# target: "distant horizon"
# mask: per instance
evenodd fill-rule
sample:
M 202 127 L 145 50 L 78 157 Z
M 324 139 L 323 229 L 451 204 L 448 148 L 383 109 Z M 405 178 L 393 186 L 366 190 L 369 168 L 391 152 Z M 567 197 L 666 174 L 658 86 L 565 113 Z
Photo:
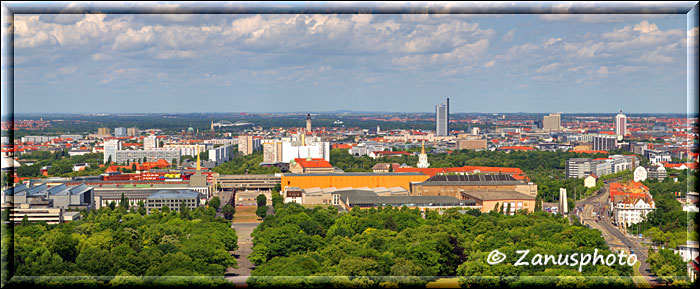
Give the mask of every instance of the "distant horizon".
M 81 115 L 86 116 L 115 115 L 131 116 L 135 114 L 142 115 L 181 115 L 204 114 L 240 114 L 245 116 L 241 113 L 250 114 L 304 114 L 308 113 L 313 114 L 435 114 L 435 112 L 387 111 L 290 111 L 272 112 L 232 111 L 230 112 L 118 112 L 120 113 L 109 112 L 35 112 L 14 113 L 15 116 L 20 115 L 30 115 L 34 116 L 45 115 Z M 619 111 L 613 112 L 578 112 L 574 113 L 562 112 L 450 112 L 450 115 L 457 114 L 502 114 L 506 115 L 517 114 L 541 114 L 560 113 L 564 115 L 617 115 Z M 693 115 L 698 116 L 697 112 L 693 113 L 681 112 L 622 112 L 626 115 Z M 2 115 L 3 118 L 10 115 Z

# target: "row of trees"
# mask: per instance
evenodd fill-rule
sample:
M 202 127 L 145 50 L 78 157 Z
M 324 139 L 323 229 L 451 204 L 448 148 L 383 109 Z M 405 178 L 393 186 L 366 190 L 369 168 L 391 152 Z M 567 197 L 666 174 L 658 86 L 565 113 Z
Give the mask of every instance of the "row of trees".
M 263 167 L 258 165 L 263 162 L 263 154 L 260 150 L 250 155 L 238 155 L 230 161 L 224 163 L 212 169 L 214 171 L 221 174 L 272 174 L 282 172 L 276 167 Z
M 160 210 L 151 210 L 150 214 L 143 215 L 134 208 L 130 210 L 120 205 L 113 208 L 105 207 L 83 215 L 84 219 L 55 225 L 48 225 L 44 223 L 25 223 L 4 228 L 2 239 L 3 267 L 12 270 L 16 276 L 86 276 L 90 284 L 120 283 L 125 276 L 222 276 L 227 268 L 236 266 L 236 259 L 228 252 L 237 249 L 237 234 L 230 226 L 230 222 L 215 217 L 215 209 L 200 207 L 193 211 L 185 210 L 178 214 L 166 207 Z M 89 276 L 104 276 L 95 279 Z M 222 277 L 219 283 L 225 283 Z
M 612 254 L 598 231 L 581 226 L 570 226 L 565 218 L 541 212 L 527 215 L 519 214 L 508 216 L 494 212 L 483 215 L 479 210 L 468 210 L 465 215 L 452 208 L 441 215 L 434 211 L 425 212 L 425 219 L 418 209 L 384 207 L 362 210 L 354 207 L 349 213 L 341 214 L 334 208 L 323 208 L 305 209 L 298 204 L 290 203 L 276 206 L 276 215 L 267 217 L 253 232 L 254 243 L 253 252 L 248 258 L 257 265 L 248 284 L 259 286 L 267 286 L 281 280 L 261 276 L 348 276 L 361 282 L 374 282 L 358 276 L 586 276 L 629 276 L 633 270 L 628 266 L 584 266 L 581 273 L 577 268 L 564 265 L 513 266 L 519 256 L 515 250 L 530 250 L 532 254 L 553 254 L 592 253 L 596 248 L 600 254 Z M 494 248 L 507 255 L 506 261 L 496 265 L 489 265 L 485 260 Z M 629 280 L 620 279 L 615 281 L 627 285 Z

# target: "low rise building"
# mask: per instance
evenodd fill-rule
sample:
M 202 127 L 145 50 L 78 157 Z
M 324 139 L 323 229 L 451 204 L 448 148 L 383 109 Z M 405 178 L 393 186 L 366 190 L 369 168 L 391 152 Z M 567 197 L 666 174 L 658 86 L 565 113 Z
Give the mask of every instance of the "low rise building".
M 527 212 L 534 212 L 536 198 L 533 196 L 514 191 L 470 191 L 462 193 L 463 199 L 475 201 L 476 205 L 481 207 L 481 211 L 486 213 L 496 209 L 497 204 L 499 213 L 513 215 L 519 210 Z M 510 206 L 510 211 L 507 210 Z
M 415 183 L 411 184 L 410 192 L 412 196 L 449 196 L 461 199 L 465 199 L 468 192 L 479 191 L 514 191 L 534 198 L 537 193 L 537 185 L 533 183 L 517 180 L 509 175 L 436 175 L 423 182 Z
M 165 206 L 168 206 L 171 211 L 180 212 L 181 205 L 184 203 L 186 207 L 192 210 L 196 209 L 199 205 L 200 194 L 197 192 L 189 190 L 162 190 L 151 194 L 147 197 L 145 206 L 149 214 L 152 209 L 160 209 Z
M 345 210 L 349 210 L 356 206 L 360 208 L 368 208 L 388 206 L 399 207 L 417 208 L 422 211 L 429 210 L 442 210 L 451 208 L 482 209 L 474 201 L 457 199 L 453 197 L 443 196 L 380 196 L 373 192 L 368 190 L 360 190 L 355 189 L 349 190 L 336 191 L 332 195 L 332 205 L 338 206 Z
M 291 173 L 298 173 L 302 174 L 309 173 L 333 173 L 335 170 L 329 162 L 322 158 L 314 158 L 308 157 L 305 159 L 301 158 L 297 158 L 290 162 L 290 169 L 289 169 Z

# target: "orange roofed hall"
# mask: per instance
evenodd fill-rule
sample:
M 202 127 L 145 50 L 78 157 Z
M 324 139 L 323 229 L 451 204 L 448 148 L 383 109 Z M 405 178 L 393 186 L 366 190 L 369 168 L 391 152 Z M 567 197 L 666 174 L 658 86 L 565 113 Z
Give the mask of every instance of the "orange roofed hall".
M 428 179 L 430 176 L 420 173 L 397 173 L 308 173 L 304 174 L 288 173 L 282 174 L 281 181 L 281 185 L 283 190 L 287 187 L 296 187 L 301 189 L 318 188 L 362 188 L 364 187 L 369 188 L 386 187 L 384 188 L 401 187 L 409 191 L 411 182 L 422 182 Z

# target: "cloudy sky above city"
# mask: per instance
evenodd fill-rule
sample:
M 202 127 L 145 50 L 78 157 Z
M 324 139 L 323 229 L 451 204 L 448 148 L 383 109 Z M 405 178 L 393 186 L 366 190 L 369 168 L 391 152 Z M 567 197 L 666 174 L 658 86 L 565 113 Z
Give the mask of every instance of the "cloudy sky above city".
M 659 15 L 558 14 L 506 15 L 405 14 L 401 15 L 364 14 L 264 15 L 206 15 L 174 14 L 139 15 L 119 14 L 46 14 L 42 15 L 14 15 L 15 113 L 60 112 L 271 112 L 352 110 L 359 111 L 429 112 L 446 97 L 451 98 L 451 112 L 578 112 L 611 113 L 618 112 L 685 113 L 687 109 L 687 39 L 698 35 L 698 26 L 688 29 L 685 14 Z

